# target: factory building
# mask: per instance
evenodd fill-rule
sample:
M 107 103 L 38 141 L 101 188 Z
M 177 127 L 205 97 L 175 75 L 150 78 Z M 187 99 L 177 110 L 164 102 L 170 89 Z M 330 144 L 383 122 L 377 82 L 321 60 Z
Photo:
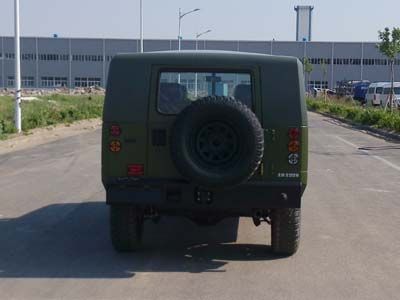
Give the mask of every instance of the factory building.
M 116 39 L 56 38 L 24 37 L 21 40 L 21 75 L 23 88 L 39 88 L 105 86 L 110 62 L 117 53 L 130 53 L 139 51 L 139 40 Z M 309 87 L 328 88 L 334 88 L 340 80 L 356 80 L 389 81 L 389 68 L 387 59 L 382 56 L 373 42 L 325 42 L 303 41 L 268 41 L 200 40 L 197 45 L 199 50 L 220 50 L 250 52 L 277 55 L 294 56 L 300 59 L 307 57 L 314 66 L 310 76 L 306 76 Z M 14 88 L 14 39 L 10 37 L 0 37 L 0 88 Z M 154 51 L 177 50 L 178 46 L 176 40 L 144 40 L 144 52 Z M 182 50 L 196 50 L 196 40 L 182 40 Z M 396 80 L 400 78 L 400 60 L 396 60 L 395 67 Z

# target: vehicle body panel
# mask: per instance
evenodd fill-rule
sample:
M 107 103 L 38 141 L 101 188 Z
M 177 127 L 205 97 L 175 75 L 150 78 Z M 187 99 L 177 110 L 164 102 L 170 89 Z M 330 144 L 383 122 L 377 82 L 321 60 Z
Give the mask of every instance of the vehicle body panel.
M 307 185 L 308 139 L 307 114 L 305 100 L 303 69 L 301 62 L 297 58 L 243 53 L 215 51 L 184 51 L 118 55 L 111 62 L 103 116 L 102 153 L 102 180 L 108 194 L 107 203 L 132 198 L 131 203 L 141 202 L 140 197 L 150 198 L 155 195 L 161 195 L 157 203 L 165 208 L 175 208 L 166 200 L 165 192 L 177 185 L 172 182 L 178 181 L 180 194 L 191 195 L 195 187 L 178 173 L 171 159 L 168 145 L 170 132 L 177 115 L 167 115 L 157 112 L 157 98 L 159 73 L 163 70 L 225 70 L 250 72 L 252 76 L 254 112 L 258 118 L 264 130 L 265 154 L 260 168 L 247 184 L 235 187 L 236 193 L 213 191 L 222 199 L 239 197 L 244 198 L 247 194 L 264 194 L 263 208 L 267 208 L 281 203 L 282 207 L 299 207 L 301 195 Z M 288 132 L 290 128 L 300 128 L 300 162 L 295 165 L 288 164 Z M 128 176 L 127 169 L 129 164 L 144 164 L 144 174 L 136 177 Z M 109 127 L 114 124 L 120 125 L 122 132 L 121 136 L 116 138 L 109 135 Z M 279 195 L 292 192 L 298 190 L 297 196 L 285 203 L 277 199 Z M 109 143 L 116 139 L 122 143 L 121 151 L 117 153 L 109 151 Z M 155 136 L 166 142 L 155 142 Z M 224 203 L 229 206 L 229 201 L 221 200 L 220 204 Z M 177 207 L 185 208 L 183 204 Z
M 374 82 L 369 85 L 365 98 L 366 96 L 366 102 L 367 106 L 374 106 L 381 105 L 381 95 L 383 88 L 383 86 L 387 83 L 383 82 Z

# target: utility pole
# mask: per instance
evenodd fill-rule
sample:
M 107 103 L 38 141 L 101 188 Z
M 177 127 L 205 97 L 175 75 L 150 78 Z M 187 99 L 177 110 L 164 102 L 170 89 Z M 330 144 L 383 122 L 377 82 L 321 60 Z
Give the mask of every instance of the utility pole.
M 200 10 L 199 8 L 194 9 L 185 13 L 183 13 L 181 12 L 181 8 L 179 8 L 179 21 L 178 25 L 179 29 L 178 34 L 178 50 L 181 51 L 181 42 L 182 38 L 181 29 L 181 21 L 183 17 L 191 13 L 196 12 Z
M 208 29 L 210 30 L 205 31 L 201 33 L 197 33 L 196 36 L 196 51 L 198 51 L 198 40 L 200 36 L 201 38 L 201 36 L 206 34 L 212 31 L 212 30 Z M 198 96 L 198 74 L 196 71 L 195 76 L 195 98 L 199 97 Z
M 19 0 L 15 0 L 15 79 L 14 77 L 15 83 L 15 126 L 19 134 L 21 131 L 21 82 L 20 51 L 20 39 L 19 4 Z
M 143 0 L 140 0 L 140 51 L 142 54 L 144 50 L 143 33 Z
M 183 17 L 191 13 L 196 12 L 200 10 L 199 8 L 194 9 L 185 13 L 183 13 L 181 12 L 181 8 L 179 8 L 179 12 L 178 29 L 178 51 L 181 51 L 181 42 L 182 38 L 181 25 L 181 21 Z M 181 79 L 181 75 L 179 72 L 178 77 L 178 82 L 180 85 Z

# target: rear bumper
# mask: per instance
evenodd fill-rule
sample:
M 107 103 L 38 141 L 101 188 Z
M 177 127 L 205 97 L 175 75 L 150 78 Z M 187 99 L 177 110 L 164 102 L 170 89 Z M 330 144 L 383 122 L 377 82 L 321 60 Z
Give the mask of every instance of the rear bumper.
M 183 212 L 209 211 L 210 212 L 228 212 L 239 215 L 247 215 L 251 216 L 254 210 L 276 208 L 299 208 L 301 204 L 302 187 L 300 182 L 290 182 L 248 183 L 234 188 L 221 190 L 209 190 L 201 189 L 194 185 L 177 182 L 167 182 L 159 185 L 150 184 L 141 186 L 128 186 L 114 185 L 106 187 L 106 197 L 107 204 L 130 205 L 135 205 L 143 207 L 151 207 L 163 211 L 179 215 Z

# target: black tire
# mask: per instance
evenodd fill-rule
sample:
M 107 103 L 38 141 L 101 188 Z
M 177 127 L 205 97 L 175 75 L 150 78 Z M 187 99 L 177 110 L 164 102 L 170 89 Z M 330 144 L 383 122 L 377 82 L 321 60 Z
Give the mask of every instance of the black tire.
M 122 252 L 127 252 L 136 250 L 140 247 L 141 243 L 142 236 L 143 230 L 143 216 L 135 207 L 129 206 L 123 206 L 111 205 L 110 210 L 110 224 L 111 238 L 112 244 L 115 250 Z
M 170 146 L 172 159 L 177 169 L 183 177 L 201 186 L 214 188 L 229 187 L 240 184 L 248 180 L 255 172 L 261 163 L 264 152 L 264 141 L 263 130 L 255 114 L 245 105 L 231 97 L 211 96 L 197 100 L 183 110 L 178 116 L 174 124 L 171 135 Z
M 282 208 L 280 209 L 273 209 L 271 215 L 271 244 L 273 252 L 279 255 L 290 256 L 297 252 L 299 244 L 300 238 L 300 232 L 301 208 Z

